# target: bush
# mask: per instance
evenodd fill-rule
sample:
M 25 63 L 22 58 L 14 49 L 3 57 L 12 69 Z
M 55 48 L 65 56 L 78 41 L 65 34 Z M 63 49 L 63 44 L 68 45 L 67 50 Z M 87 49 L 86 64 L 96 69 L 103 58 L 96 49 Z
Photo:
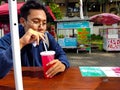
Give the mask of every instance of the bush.
M 91 35 L 91 40 L 102 40 L 104 38 L 102 36 L 94 34 Z
M 63 15 L 60 9 L 59 5 L 57 5 L 57 4 L 53 2 L 49 4 L 50 7 L 52 11 L 56 18 L 56 19 L 60 20 L 58 19 L 62 19 Z
M 91 37 L 91 45 L 96 45 L 97 46 L 99 50 L 103 50 L 103 37 L 99 35 L 92 34 Z

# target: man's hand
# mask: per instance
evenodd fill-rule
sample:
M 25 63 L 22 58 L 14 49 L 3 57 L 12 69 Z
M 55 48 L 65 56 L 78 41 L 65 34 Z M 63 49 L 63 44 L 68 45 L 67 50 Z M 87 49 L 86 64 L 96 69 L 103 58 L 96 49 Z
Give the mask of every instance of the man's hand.
M 31 43 L 36 42 L 37 46 L 39 43 L 40 39 L 43 39 L 44 41 L 44 33 L 39 32 L 32 29 L 29 29 L 24 35 L 24 36 L 20 38 L 20 48 L 22 48 L 26 45 Z
M 46 72 L 47 77 L 49 77 L 52 78 L 54 75 L 56 75 L 57 73 L 65 71 L 65 65 L 57 59 L 56 60 L 53 60 L 47 64 L 47 66 L 51 66 L 51 67 L 48 69 L 48 71 Z M 51 65 L 52 65 L 52 66 Z

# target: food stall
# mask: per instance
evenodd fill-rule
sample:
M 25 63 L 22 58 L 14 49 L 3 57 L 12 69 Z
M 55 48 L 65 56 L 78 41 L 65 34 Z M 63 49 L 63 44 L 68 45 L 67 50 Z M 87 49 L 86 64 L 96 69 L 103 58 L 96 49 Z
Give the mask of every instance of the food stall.
M 107 28 L 104 30 L 103 39 L 103 49 L 107 51 L 120 51 L 120 28 Z
M 64 48 L 72 48 L 77 49 L 77 54 L 79 50 L 86 50 L 90 52 L 91 52 L 90 37 L 90 25 L 88 20 L 72 20 L 68 19 L 70 20 L 58 20 L 56 21 L 57 25 L 56 24 L 57 32 L 57 40 L 61 47 Z

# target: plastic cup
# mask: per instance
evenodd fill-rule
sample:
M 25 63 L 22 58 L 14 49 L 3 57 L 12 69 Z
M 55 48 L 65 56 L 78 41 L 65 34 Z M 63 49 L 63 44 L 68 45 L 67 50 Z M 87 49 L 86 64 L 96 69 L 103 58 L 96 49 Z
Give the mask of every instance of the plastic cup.
M 42 63 L 43 67 L 44 75 L 45 78 L 50 78 L 48 77 L 47 77 L 45 73 L 47 72 L 47 70 L 52 66 L 47 66 L 47 65 L 50 61 L 54 60 L 55 51 L 44 51 L 40 53 L 42 59 Z

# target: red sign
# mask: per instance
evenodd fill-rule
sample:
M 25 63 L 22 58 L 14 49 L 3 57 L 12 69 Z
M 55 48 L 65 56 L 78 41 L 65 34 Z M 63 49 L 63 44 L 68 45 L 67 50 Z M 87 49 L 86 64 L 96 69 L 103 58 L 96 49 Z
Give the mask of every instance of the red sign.
M 107 48 L 110 50 L 120 50 L 120 39 L 110 39 L 107 41 L 108 45 L 107 43 Z

